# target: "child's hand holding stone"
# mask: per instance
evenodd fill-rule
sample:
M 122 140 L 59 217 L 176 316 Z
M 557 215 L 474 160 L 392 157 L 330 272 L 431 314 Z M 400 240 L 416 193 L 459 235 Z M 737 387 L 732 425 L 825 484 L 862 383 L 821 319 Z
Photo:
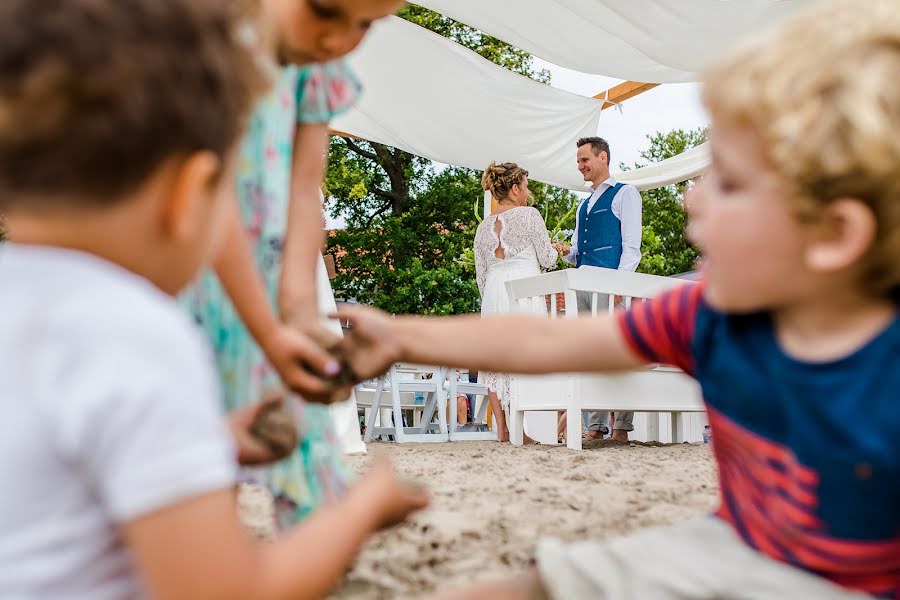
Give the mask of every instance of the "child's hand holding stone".
M 332 379 L 341 373 L 341 365 L 320 343 L 296 328 L 288 325 L 281 325 L 264 337 L 261 343 L 262 348 L 286 386 L 310 402 L 326 404 L 345 399 L 347 395 L 339 396 Z
M 256 465 L 272 463 L 286 457 L 297 447 L 299 440 L 294 415 L 281 394 L 271 394 L 261 401 L 231 412 L 228 417 L 230 428 L 238 450 L 238 462 L 243 465 Z
M 400 335 L 395 330 L 395 323 L 391 316 L 379 310 L 360 306 L 343 306 L 335 316 L 340 319 L 349 321 L 351 326 L 337 348 L 342 362 L 343 369 L 348 370 L 354 379 L 363 380 L 383 374 L 394 363 L 402 359 L 403 351 Z

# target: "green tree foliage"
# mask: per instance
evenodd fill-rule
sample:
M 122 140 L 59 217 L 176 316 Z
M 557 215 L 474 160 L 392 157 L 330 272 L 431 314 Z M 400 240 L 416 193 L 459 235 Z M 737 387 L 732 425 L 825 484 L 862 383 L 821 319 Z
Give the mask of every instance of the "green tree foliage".
M 687 241 L 685 236 L 686 216 L 683 206 L 683 195 L 688 182 L 681 182 L 675 185 L 642 192 L 643 209 L 642 259 L 638 268 L 639 272 L 668 276 L 693 270 L 698 258 L 697 252 Z M 648 136 L 650 147 L 641 153 L 642 161 L 636 164 L 635 168 L 667 159 L 706 141 L 708 130 L 701 128 L 692 131 L 677 130 Z
M 361 226 L 335 231 L 329 242 L 329 250 L 337 255 L 338 275 L 332 282 L 338 296 L 374 305 L 390 312 L 445 315 L 477 311 L 479 296 L 472 267 L 457 260 L 472 243 L 471 233 L 477 220 L 472 210 L 472 199 L 481 193 L 479 181 L 469 169 L 449 168 L 439 173 L 427 175 L 427 184 L 400 215 L 382 215 L 374 217 L 361 213 L 352 217 Z

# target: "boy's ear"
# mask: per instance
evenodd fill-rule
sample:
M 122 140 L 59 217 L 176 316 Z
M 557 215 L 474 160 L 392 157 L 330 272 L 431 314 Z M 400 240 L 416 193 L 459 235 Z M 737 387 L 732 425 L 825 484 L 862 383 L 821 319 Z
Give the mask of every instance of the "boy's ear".
M 811 270 L 821 273 L 834 272 L 848 268 L 859 262 L 871 248 L 876 236 L 877 222 L 873 211 L 861 201 L 850 198 L 842 198 L 829 203 L 824 210 L 820 222 L 815 225 L 816 231 L 806 253 L 806 261 Z
M 221 175 L 222 161 L 211 151 L 200 151 L 191 154 L 173 166 L 168 193 L 164 201 L 164 225 L 168 234 L 179 240 L 191 239 L 199 229 L 208 225 L 206 222 L 210 214 L 210 207 L 215 200 L 217 191 L 217 178 Z

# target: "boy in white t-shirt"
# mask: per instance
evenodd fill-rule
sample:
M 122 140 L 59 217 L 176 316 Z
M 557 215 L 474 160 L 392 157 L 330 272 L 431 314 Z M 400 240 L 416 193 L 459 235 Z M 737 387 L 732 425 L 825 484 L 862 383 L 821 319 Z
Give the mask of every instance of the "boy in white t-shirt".
M 210 355 L 170 296 L 191 279 L 215 248 L 229 191 L 229 154 L 261 80 L 253 57 L 234 34 L 230 3 L 213 0 L 5 0 L 0 6 L 0 207 L 14 240 L 0 245 L 0 479 L 0 597 L 5 598 L 252 598 L 319 598 L 338 582 L 368 534 L 396 522 L 427 501 L 422 492 L 399 485 L 388 465 L 379 464 L 339 504 L 321 510 L 273 545 L 258 546 L 239 524 L 234 496 L 235 448 L 222 416 Z

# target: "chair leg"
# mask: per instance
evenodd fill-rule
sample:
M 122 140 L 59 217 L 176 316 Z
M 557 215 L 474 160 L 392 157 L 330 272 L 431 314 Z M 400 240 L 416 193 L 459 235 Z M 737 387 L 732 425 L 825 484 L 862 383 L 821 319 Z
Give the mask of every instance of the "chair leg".
M 476 423 L 480 423 L 484 422 L 484 421 L 489 403 L 486 395 L 480 395 L 476 397 L 476 405 L 477 403 L 477 398 L 481 398 L 481 402 L 478 406 L 477 413 L 475 420 Z
M 568 449 L 582 450 L 582 419 L 580 410 L 570 408 L 567 411 L 566 440 Z
M 367 443 L 372 441 L 376 418 L 380 415 L 380 410 L 381 400 L 384 388 L 384 378 L 382 375 L 378 381 L 375 392 L 373 396 L 372 406 L 370 410 L 365 435 L 363 441 Z
M 448 398 L 449 410 L 447 425 L 449 439 L 452 441 L 457 429 L 457 422 L 458 400 L 456 395 L 451 393 Z
M 443 391 L 442 385 L 435 394 L 439 428 L 439 433 L 443 435 L 448 435 L 448 429 L 446 409 L 447 407 L 447 398 Z M 456 403 L 454 398 L 454 408 Z M 455 413 L 453 417 L 455 423 Z
M 399 384 L 396 382 L 396 378 L 393 375 L 393 369 L 392 367 L 391 390 L 393 410 L 393 417 L 396 440 L 399 444 L 405 441 L 405 435 L 403 423 L 403 417 L 400 398 Z
M 510 443 L 517 446 L 523 445 L 524 441 L 524 412 L 519 410 L 515 407 L 511 405 L 509 413 L 509 418 L 507 422 L 507 427 L 509 431 L 510 439 Z
M 660 441 L 660 422 L 661 414 L 657 412 L 650 413 L 646 413 L 646 420 L 647 442 L 656 442 Z
M 436 405 L 437 405 L 437 392 L 426 392 L 426 398 L 419 423 L 418 423 L 421 435 L 429 433 L 434 415 Z
M 453 441 L 457 428 L 457 417 L 456 417 L 458 406 L 457 395 L 457 381 L 458 371 L 452 370 L 450 371 L 449 392 L 449 400 L 450 412 L 447 425 L 448 429 L 448 437 L 450 441 Z
M 682 412 L 671 412 L 671 423 L 670 427 L 671 433 L 671 443 L 676 444 L 684 442 L 684 435 L 682 419 Z

